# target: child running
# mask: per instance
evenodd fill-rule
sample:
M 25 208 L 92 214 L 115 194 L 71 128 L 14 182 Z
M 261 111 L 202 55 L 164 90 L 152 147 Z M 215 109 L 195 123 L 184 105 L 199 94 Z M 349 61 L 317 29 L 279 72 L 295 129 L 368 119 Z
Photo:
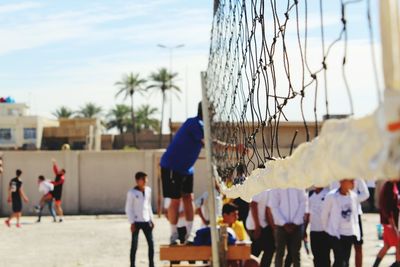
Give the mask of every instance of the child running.
M 44 206 L 47 205 L 50 213 L 53 218 L 53 222 L 56 222 L 56 215 L 54 210 L 53 201 L 53 197 L 51 193 L 54 188 L 54 185 L 42 175 L 41 174 L 38 178 L 38 188 L 40 193 L 42 193 L 42 197 L 41 198 L 40 203 L 37 207 L 38 213 L 38 217 L 37 221 L 38 223 L 41 221 L 42 213 Z
M 29 201 L 23 190 L 22 185 L 23 183 L 21 179 L 22 171 L 18 169 L 16 171 L 16 177 L 10 180 L 8 193 L 8 197 L 7 199 L 8 203 L 11 203 L 12 208 L 12 212 L 9 218 L 5 220 L 5 224 L 9 227 L 11 226 L 10 222 L 12 218 L 16 218 L 17 224 L 16 222 L 16 227 L 20 228 L 21 227 L 20 222 L 21 213 L 23 205 L 22 204 L 22 199 L 26 204 Z
M 153 237 L 152 233 L 154 226 L 153 219 L 153 215 L 151 201 L 151 187 L 146 186 L 147 182 L 147 175 L 143 172 L 138 172 L 135 174 L 136 186 L 128 191 L 127 196 L 125 209 L 131 228 L 132 238 L 130 256 L 131 263 L 131 267 L 135 267 L 135 260 L 136 252 L 138 245 L 139 230 L 142 230 L 146 238 L 148 245 L 148 249 L 149 267 L 154 267 L 154 248 Z

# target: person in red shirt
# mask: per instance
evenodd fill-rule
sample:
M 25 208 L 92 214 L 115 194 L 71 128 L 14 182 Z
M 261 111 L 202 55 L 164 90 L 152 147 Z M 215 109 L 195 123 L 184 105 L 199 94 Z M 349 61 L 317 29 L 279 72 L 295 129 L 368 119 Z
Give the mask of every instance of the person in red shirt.
M 389 249 L 389 248 L 394 247 L 396 248 L 395 256 L 396 260 L 391 266 L 395 267 L 400 266 L 400 253 L 399 246 L 400 242 L 399 233 L 399 223 L 400 199 L 398 185 L 399 179 L 394 179 L 392 180 L 386 181 L 380 193 L 379 199 L 379 203 L 381 223 L 384 229 L 383 237 L 384 245 L 379 252 L 373 265 L 373 267 L 378 267 Z
M 63 183 L 64 185 L 65 179 L 65 173 L 66 173 L 65 169 L 63 169 L 59 170 L 57 163 L 55 159 L 52 159 L 53 165 L 53 171 L 55 175 L 55 180 L 51 182 L 54 186 L 54 190 L 52 192 L 53 197 L 55 201 L 55 204 L 56 212 L 59 217 L 59 222 L 63 222 L 63 211 L 61 206 L 62 200 L 61 202 Z

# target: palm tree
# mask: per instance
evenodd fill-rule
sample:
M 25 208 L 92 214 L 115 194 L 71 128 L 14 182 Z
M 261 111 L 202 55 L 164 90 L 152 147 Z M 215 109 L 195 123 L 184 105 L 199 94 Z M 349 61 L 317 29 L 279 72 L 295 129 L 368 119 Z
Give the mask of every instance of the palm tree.
M 138 74 L 134 74 L 131 72 L 130 74 L 124 75 L 124 76 L 121 81 L 116 82 L 115 85 L 119 86 L 120 87 L 116 95 L 116 97 L 117 97 L 122 94 L 124 95 L 124 99 L 130 97 L 131 103 L 131 116 L 132 124 L 133 146 L 136 147 L 137 140 L 136 139 L 136 127 L 135 123 L 134 104 L 134 93 L 137 92 L 141 92 L 144 90 L 143 87 L 146 82 L 146 80 L 140 78 Z
M 77 111 L 77 117 L 88 118 L 94 118 L 99 117 L 102 113 L 102 107 L 98 106 L 95 104 L 91 102 L 88 102 Z
M 162 142 L 162 127 L 164 118 L 164 114 L 166 98 L 166 94 L 169 90 L 171 93 L 175 91 L 180 92 L 180 88 L 176 85 L 173 82 L 174 78 L 175 79 L 178 74 L 176 73 L 169 73 L 166 68 L 162 68 L 158 70 L 159 71 L 151 74 L 149 79 L 151 80 L 152 84 L 151 84 L 146 88 L 149 89 L 154 89 L 160 91 L 162 95 L 162 103 L 161 116 L 159 136 L 159 145 L 161 148 Z
M 141 129 L 151 129 L 157 131 L 159 128 L 160 121 L 151 117 L 158 112 L 157 108 L 151 107 L 148 105 L 142 105 L 136 112 L 136 125 L 138 133 Z
M 124 131 L 124 129 L 127 129 L 129 124 L 130 116 L 130 107 L 126 105 L 122 104 L 118 104 L 112 109 L 111 109 L 108 115 L 109 120 L 108 121 L 107 126 L 107 130 L 116 127 L 119 131 L 121 135 Z
M 59 119 L 62 118 L 70 118 L 73 114 L 74 112 L 69 108 L 65 106 L 61 106 L 52 113 L 53 115 Z

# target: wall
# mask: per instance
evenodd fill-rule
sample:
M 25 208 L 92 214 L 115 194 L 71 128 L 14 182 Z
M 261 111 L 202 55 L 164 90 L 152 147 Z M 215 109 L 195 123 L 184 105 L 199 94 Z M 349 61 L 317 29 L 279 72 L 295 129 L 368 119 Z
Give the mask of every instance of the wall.
M 134 173 L 139 170 L 146 172 L 149 176 L 149 184 L 153 189 L 153 207 L 156 211 L 157 204 L 161 202 L 161 192 L 160 188 L 158 164 L 164 150 L 143 150 L 134 152 L 118 151 L 104 151 L 100 152 L 80 151 L 3 151 L 3 158 L 4 173 L 0 177 L 0 195 L 0 214 L 5 215 L 9 213 L 10 209 L 7 203 L 7 193 L 9 180 L 14 177 L 16 168 L 22 170 L 23 187 L 30 200 L 29 204 L 24 204 L 23 213 L 28 214 L 33 214 L 33 207 L 38 203 L 40 196 L 37 187 L 37 177 L 42 174 L 49 179 L 54 179 L 51 160 L 55 157 L 60 167 L 66 169 L 66 180 L 63 190 L 63 207 L 66 214 L 76 214 L 123 213 L 126 194 L 127 190 L 134 185 Z M 195 197 L 206 191 L 207 181 L 205 161 L 202 157 L 196 164 L 195 185 Z M 204 151 L 200 156 L 203 157 Z

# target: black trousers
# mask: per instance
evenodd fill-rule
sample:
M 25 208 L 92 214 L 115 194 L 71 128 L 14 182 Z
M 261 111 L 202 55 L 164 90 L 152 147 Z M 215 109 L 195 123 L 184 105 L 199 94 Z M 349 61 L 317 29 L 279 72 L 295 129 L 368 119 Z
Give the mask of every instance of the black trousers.
M 150 224 L 150 222 L 136 222 L 135 225 L 135 231 L 132 235 L 131 249 L 130 253 L 131 267 L 135 267 L 135 258 L 138 245 L 139 231 L 142 230 L 144 234 L 148 244 L 148 249 L 149 267 L 154 267 L 154 245 L 152 232 L 152 228 Z
M 289 233 L 285 230 L 283 226 L 278 226 L 275 231 L 275 244 L 276 248 L 275 261 L 275 267 L 290 266 L 292 263 L 294 267 L 301 267 L 300 260 L 300 254 L 301 244 L 303 237 L 303 233 L 302 226 L 298 225 L 293 232 Z M 286 247 L 288 252 L 287 257 L 285 261 L 283 260 L 285 253 Z
M 333 249 L 334 255 L 334 262 L 333 267 L 348 267 L 351 253 L 351 250 L 356 240 L 356 236 L 340 236 L 340 240 L 339 238 L 333 236 L 329 236 L 330 243 L 330 247 Z
M 330 255 L 329 236 L 326 232 L 322 231 L 321 232 L 311 231 L 310 233 L 311 249 L 314 259 L 313 258 L 314 266 L 317 267 L 330 267 Z
M 263 255 L 261 259 L 261 266 L 265 267 L 266 266 L 271 266 L 272 259 L 275 252 L 275 241 L 272 229 L 270 226 L 268 226 L 262 229 L 262 238 L 263 242 L 262 243 Z
M 254 238 L 254 230 L 250 230 L 249 233 L 252 243 L 251 247 L 252 251 L 251 254 L 257 257 L 263 252 L 263 254 L 261 260 L 260 266 L 264 267 L 268 267 L 271 266 L 272 259 L 275 252 L 275 240 L 272 229 L 272 228 L 268 226 L 264 228 L 262 228 L 260 237 L 257 239 Z

